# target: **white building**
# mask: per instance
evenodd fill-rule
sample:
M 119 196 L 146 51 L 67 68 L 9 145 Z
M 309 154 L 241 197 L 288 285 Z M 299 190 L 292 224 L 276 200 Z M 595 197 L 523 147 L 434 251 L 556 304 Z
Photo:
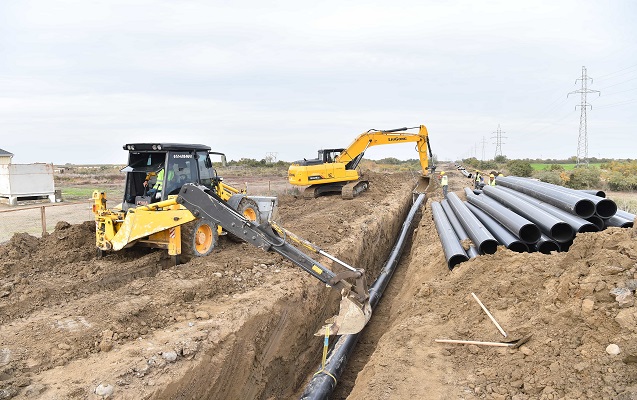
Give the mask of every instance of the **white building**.
M 53 164 L 40 163 L 32 164 L 13 164 L 11 161 L 13 154 L 1 149 L 0 150 L 0 199 L 7 199 L 10 205 L 16 205 L 18 200 L 26 200 L 47 199 L 51 202 L 55 202 L 55 191 L 53 173 Z
M 2 149 L 0 149 L 0 165 L 6 165 L 11 163 L 11 160 L 13 156 L 13 154 L 6 151 Z

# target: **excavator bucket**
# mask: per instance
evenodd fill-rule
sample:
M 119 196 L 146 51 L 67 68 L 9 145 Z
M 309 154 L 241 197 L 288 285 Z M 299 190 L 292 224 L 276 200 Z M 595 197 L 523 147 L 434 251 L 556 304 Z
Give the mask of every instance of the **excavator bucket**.
M 421 176 L 418 178 L 418 182 L 416 188 L 412 191 L 415 193 L 419 193 L 417 194 L 431 192 L 436 189 L 435 188 L 435 184 L 431 185 L 430 184 L 430 177 L 428 176 Z M 433 181 L 436 182 L 436 180 Z
M 371 307 L 368 301 L 363 304 L 347 295 L 341 299 L 340 306 L 340 310 L 338 315 L 326 322 L 330 323 L 314 334 L 317 336 L 324 336 L 327 328 L 329 335 L 338 335 L 355 334 L 360 332 L 364 328 L 371 317 L 372 312 Z

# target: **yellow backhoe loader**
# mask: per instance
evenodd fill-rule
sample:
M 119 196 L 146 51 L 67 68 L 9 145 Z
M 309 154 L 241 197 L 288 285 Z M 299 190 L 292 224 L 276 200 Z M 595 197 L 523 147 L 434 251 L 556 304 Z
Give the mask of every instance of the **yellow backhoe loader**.
M 211 152 L 208 146 L 196 144 L 152 143 L 136 143 L 123 146 L 129 153 L 128 166 L 121 170 L 127 174 L 123 202 L 112 209 L 106 208 L 106 193 L 97 191 L 93 193 L 93 211 L 96 223 L 96 244 L 99 257 L 106 251 L 116 251 L 133 246 L 142 246 L 166 249 L 176 265 L 193 257 L 208 255 L 217 244 L 218 235 L 227 233 L 217 225 L 213 226 L 204 220 L 199 220 L 188 210 L 176 204 L 174 199 L 184 184 L 195 183 L 212 191 L 232 209 L 257 224 L 267 222 L 276 205 L 276 197 L 247 196 L 245 192 L 224 183 L 222 178 L 217 175 L 211 160 L 211 155 L 220 156 L 225 165 L 225 157 L 223 153 Z
M 115 251 L 135 245 L 167 249 L 177 264 L 180 256 L 204 256 L 210 253 L 216 244 L 220 232 L 270 252 L 276 252 L 327 285 L 340 292 L 342 297 L 339 314 L 316 334 L 323 335 L 326 331 L 330 334 L 352 334 L 360 332 L 372 316 L 368 288 L 364 271 L 350 266 L 274 223 L 271 219 L 277 205 L 276 197 L 251 196 L 223 183 L 213 166 L 209 155 L 220 155 L 225 163 L 225 155 L 209 151 L 209 147 L 201 145 L 156 143 L 152 144 L 126 144 L 124 149 L 129 151 L 129 164 L 123 169 L 127 174 L 123 203 L 114 209 L 107 209 L 105 193 L 97 191 L 93 193 L 96 228 L 96 241 L 99 257 L 105 251 Z M 289 243 L 286 239 L 292 239 L 296 244 L 323 256 L 345 268 L 342 272 L 334 272 Z M 354 280 L 353 284 L 346 279 Z
M 367 189 L 369 185 L 369 181 L 362 179 L 357 168 L 366 150 L 372 146 L 384 145 L 414 142 L 419 157 L 422 170 L 422 175 L 415 192 L 421 193 L 432 190 L 429 186 L 429 176 L 435 169 L 434 165 L 430 165 L 429 160 L 433 158 L 429 143 L 428 132 L 424 124 L 418 127 L 387 130 L 370 130 L 358 136 L 347 148 L 318 150 L 318 159 L 305 159 L 293 162 L 290 166 L 288 172 L 289 183 L 298 186 L 308 186 L 304 191 L 304 198 L 314 198 L 329 193 L 340 193 L 344 199 L 351 199 Z M 411 129 L 418 129 L 417 133 L 407 131 Z

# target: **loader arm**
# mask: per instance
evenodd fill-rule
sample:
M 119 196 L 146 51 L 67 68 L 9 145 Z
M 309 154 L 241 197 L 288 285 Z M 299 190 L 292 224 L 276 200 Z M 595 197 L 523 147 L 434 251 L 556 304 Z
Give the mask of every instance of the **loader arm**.
M 247 219 L 228 206 L 222 199 L 202 186 L 191 184 L 186 184 L 182 188 L 175 202 L 187 208 L 196 218 L 205 219 L 221 226 L 227 231 L 249 243 L 266 251 L 278 253 L 322 282 L 339 291 L 343 297 L 341 304 L 341 311 L 334 324 L 330 328 L 330 333 L 346 334 L 359 332 L 365 325 L 371 316 L 371 308 L 369 304 L 369 295 L 364 270 L 360 269 L 349 269 L 339 273 L 335 273 L 293 246 L 275 233 L 272 227 L 269 223 L 258 225 Z M 353 285 L 344 279 L 353 278 L 357 282 Z

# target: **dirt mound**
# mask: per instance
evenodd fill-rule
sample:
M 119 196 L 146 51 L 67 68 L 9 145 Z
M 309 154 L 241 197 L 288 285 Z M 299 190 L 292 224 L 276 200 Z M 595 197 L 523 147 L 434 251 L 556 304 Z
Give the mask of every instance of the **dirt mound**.
M 386 319 L 383 328 L 371 325 L 361 338 L 362 348 L 352 362 L 356 371 L 345 377 L 345 381 L 356 381 L 340 389 L 335 398 L 362 399 L 367 398 L 386 399 L 427 398 L 550 399 L 573 399 L 590 398 L 627 399 L 637 397 L 634 377 L 637 359 L 637 310 L 633 304 L 637 284 L 637 243 L 635 230 L 612 228 L 602 232 L 578 235 L 568 253 L 541 254 L 515 253 L 502 248 L 492 255 L 484 255 L 459 265 L 450 273 L 446 268 L 443 254 L 431 217 L 430 210 L 426 210 L 413 242 L 411 255 L 400 268 L 374 318 Z M 522 337 L 532 334 L 530 341 L 517 349 L 471 345 L 438 344 L 433 339 L 454 339 L 498 342 Z M 508 334 L 505 339 L 470 294 L 476 294 Z M 618 345 L 619 354 L 608 354 L 617 348 L 611 345 Z

